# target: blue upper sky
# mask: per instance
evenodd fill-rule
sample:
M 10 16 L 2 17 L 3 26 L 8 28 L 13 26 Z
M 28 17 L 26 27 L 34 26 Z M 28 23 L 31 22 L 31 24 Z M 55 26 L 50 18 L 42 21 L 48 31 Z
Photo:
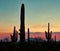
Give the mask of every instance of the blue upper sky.
M 6 32 L 8 32 L 7 29 L 8 31 L 11 27 L 11 32 L 12 30 L 14 25 L 18 26 L 17 27 L 18 30 L 19 28 L 19 24 L 20 24 L 19 20 L 20 18 L 20 14 L 21 4 L 24 3 L 25 5 L 25 18 L 26 26 L 26 30 L 29 26 L 32 32 L 33 31 L 42 31 L 45 30 L 43 31 L 47 30 L 43 28 L 46 27 L 48 22 L 52 23 L 51 24 L 52 30 L 55 31 L 59 31 L 60 29 L 59 25 L 60 27 L 60 0 L 0 0 L 0 33 L 2 31 L 3 33 L 6 29 Z M 10 28 L 9 29 L 9 27 L 10 27 Z M 36 28 L 36 29 L 35 30 L 35 28 Z M 41 29 L 42 27 L 42 30 Z M 54 30 L 54 28 L 55 28 L 55 29 Z

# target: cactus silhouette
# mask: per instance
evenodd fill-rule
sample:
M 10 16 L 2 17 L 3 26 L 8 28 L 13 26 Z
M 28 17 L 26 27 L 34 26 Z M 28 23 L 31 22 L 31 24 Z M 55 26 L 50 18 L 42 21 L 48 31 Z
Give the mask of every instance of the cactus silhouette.
M 20 42 L 23 46 L 25 42 L 25 7 L 23 3 L 22 3 L 21 7 L 21 11 L 20 22 L 21 22 L 20 25 Z
M 56 41 L 56 34 L 55 36 L 55 43 Z
M 30 41 L 29 40 L 29 27 L 28 30 L 28 45 Z
M 48 42 L 51 40 L 52 34 L 52 30 L 50 33 L 50 23 L 48 23 L 48 32 L 45 31 L 45 35 Z
M 14 25 L 13 35 L 10 35 L 11 37 L 12 42 L 17 42 L 18 36 L 18 32 L 16 31 L 16 27 Z

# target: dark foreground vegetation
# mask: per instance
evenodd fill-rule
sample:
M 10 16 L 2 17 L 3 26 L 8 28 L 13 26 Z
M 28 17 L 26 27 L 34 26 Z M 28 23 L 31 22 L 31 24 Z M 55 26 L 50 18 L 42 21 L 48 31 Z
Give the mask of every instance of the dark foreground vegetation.
M 18 42 L 19 43 L 7 42 L 0 42 L 0 51 L 60 51 L 60 42 L 48 42 L 50 43 L 46 42 L 32 42 L 28 43 L 26 42 L 24 46 L 25 47 L 20 47 L 20 43 Z M 21 50 L 21 48 L 22 48 L 22 49 Z

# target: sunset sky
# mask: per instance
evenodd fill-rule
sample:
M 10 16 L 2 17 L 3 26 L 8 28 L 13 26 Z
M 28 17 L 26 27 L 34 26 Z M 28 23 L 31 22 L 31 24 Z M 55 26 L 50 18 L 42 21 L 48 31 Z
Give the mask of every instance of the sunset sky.
M 60 0 L 0 0 L 0 33 L 7 32 L 11 32 L 9 33 L 13 32 L 13 27 L 16 26 L 17 30 L 18 31 L 19 31 L 20 21 L 20 16 L 21 4 L 24 3 L 25 7 L 25 22 L 26 24 L 25 23 L 26 31 L 27 33 L 27 28 L 29 27 L 31 32 L 45 32 L 46 29 L 47 31 L 47 26 L 49 21 L 50 23 L 50 27 L 53 32 L 60 32 Z

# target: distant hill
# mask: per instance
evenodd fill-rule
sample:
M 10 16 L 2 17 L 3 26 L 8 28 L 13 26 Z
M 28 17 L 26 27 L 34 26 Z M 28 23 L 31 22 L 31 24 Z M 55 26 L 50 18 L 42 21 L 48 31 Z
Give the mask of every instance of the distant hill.
M 31 38 L 29 39 L 31 43 L 31 41 L 36 41 L 41 42 L 46 41 L 41 38 Z M 25 40 L 28 41 L 28 39 Z
M 60 34 L 60 32 L 52 32 L 55 34 Z

